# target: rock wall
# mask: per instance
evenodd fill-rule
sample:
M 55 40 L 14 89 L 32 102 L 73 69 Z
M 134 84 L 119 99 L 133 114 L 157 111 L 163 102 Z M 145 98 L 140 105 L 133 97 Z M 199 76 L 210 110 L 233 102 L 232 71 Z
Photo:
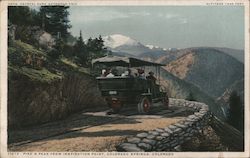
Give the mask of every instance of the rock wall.
M 23 75 L 17 74 L 11 74 L 8 79 L 8 126 L 11 128 L 16 128 L 31 125 L 39 124 L 44 123 L 50 121 L 61 119 L 67 116 L 72 113 L 88 108 L 100 106 L 106 106 L 105 102 L 102 98 L 97 86 L 95 79 L 91 76 L 78 73 L 71 74 L 65 75 L 62 79 L 54 81 L 50 83 L 46 82 L 35 81 Z
M 117 150 L 120 151 L 134 152 L 139 151 L 139 152 L 146 151 L 177 151 L 179 146 L 185 142 L 191 139 L 195 135 L 200 132 L 202 132 L 203 127 L 207 126 L 209 121 L 212 116 L 207 105 L 203 103 L 197 102 L 188 101 L 181 99 L 170 99 L 170 105 L 190 107 L 194 109 L 194 114 L 190 115 L 184 120 L 180 121 L 175 124 L 173 124 L 164 128 L 158 128 L 154 130 L 142 133 L 140 133 L 135 136 L 127 138 L 126 141 L 117 146 Z

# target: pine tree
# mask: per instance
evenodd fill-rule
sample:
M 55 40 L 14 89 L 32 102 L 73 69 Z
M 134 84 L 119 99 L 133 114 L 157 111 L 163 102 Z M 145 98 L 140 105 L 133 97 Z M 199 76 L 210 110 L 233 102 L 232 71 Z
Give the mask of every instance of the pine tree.
M 86 47 L 82 37 L 82 33 L 80 30 L 80 35 L 74 47 L 75 53 L 75 55 L 79 57 L 81 61 L 82 64 L 85 65 L 86 65 L 88 56 L 86 49 Z
M 31 16 L 31 20 L 32 18 L 31 25 L 34 26 L 40 26 L 41 23 L 40 14 L 39 12 L 33 9 L 30 10 Z
M 78 41 L 78 42 L 80 45 L 84 45 L 84 42 L 82 36 L 82 31 L 80 29 L 80 35 Z
M 89 61 L 93 59 L 105 56 L 107 53 L 106 47 L 105 49 L 104 46 L 104 42 L 101 36 L 101 34 L 99 37 L 94 39 L 90 38 L 88 39 L 87 46 L 88 52 L 90 53 L 89 56 L 90 57 Z
M 67 9 L 70 8 L 67 6 L 44 6 L 40 8 L 41 23 L 41 27 L 46 31 L 50 33 L 55 36 L 60 32 L 62 38 L 65 39 L 69 34 L 68 29 L 72 27 L 71 26 L 69 23 L 68 17 L 69 13 Z
M 15 24 L 21 26 L 29 26 L 32 22 L 32 17 L 31 13 L 32 15 L 30 8 L 26 6 L 9 6 L 8 9 L 8 19 L 11 24 Z
M 94 49 L 94 43 L 92 38 L 90 37 L 88 40 L 86 46 L 87 44 L 87 50 L 90 51 Z
M 240 96 L 238 95 L 236 91 L 233 91 L 230 95 L 229 102 L 229 106 L 228 123 L 230 124 L 239 130 L 243 131 L 244 117 L 244 113 L 242 104 Z
M 55 45 L 54 45 L 52 50 L 49 50 L 51 51 L 47 54 L 54 59 L 58 59 L 63 53 L 64 46 L 65 44 L 61 38 L 56 38 Z
M 98 42 L 98 46 L 97 46 L 99 51 L 102 51 L 104 46 L 104 41 L 101 36 L 100 34 L 98 40 L 97 38 Z

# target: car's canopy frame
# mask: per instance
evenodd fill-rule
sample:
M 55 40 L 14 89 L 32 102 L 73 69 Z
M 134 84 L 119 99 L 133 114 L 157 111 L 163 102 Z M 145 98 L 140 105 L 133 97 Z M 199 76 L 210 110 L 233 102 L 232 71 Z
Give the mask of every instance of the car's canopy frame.
M 130 67 L 134 67 L 151 66 L 164 66 L 163 64 L 152 62 L 147 61 L 131 57 L 127 57 L 113 56 L 106 56 L 104 57 L 92 60 L 92 65 L 98 64 L 102 64 L 106 66 L 115 66 Z

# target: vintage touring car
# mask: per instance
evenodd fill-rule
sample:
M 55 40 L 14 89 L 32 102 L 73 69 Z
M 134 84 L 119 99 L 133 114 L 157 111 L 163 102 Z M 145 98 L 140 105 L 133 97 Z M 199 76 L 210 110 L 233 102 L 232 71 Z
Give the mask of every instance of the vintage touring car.
M 169 100 L 167 93 L 160 89 L 160 82 L 157 84 L 151 80 L 146 78 L 133 76 L 128 74 L 126 75 L 115 75 L 111 77 L 105 76 L 97 77 L 98 86 L 100 90 L 102 95 L 105 99 L 108 105 L 112 108 L 114 112 L 118 112 L 124 106 L 137 106 L 138 112 L 141 114 L 148 113 L 153 106 L 157 106 L 162 105 L 168 108 Z M 145 67 L 155 67 L 157 72 L 156 79 L 160 80 L 160 66 L 164 66 L 161 64 L 142 60 L 135 58 L 129 57 L 109 56 L 104 57 L 92 60 L 93 69 L 97 65 L 101 65 L 109 68 L 118 67 L 122 67 L 127 68 L 127 70 L 140 67 L 145 69 Z

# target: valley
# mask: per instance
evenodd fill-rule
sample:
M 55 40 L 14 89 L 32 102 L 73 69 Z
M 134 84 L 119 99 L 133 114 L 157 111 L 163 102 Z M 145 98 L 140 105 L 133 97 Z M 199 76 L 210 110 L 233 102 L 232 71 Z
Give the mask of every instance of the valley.
M 199 101 L 205 102 L 213 107 L 219 106 L 214 111 L 224 111 L 228 109 L 229 99 L 228 99 L 232 91 L 237 91 L 240 96 L 242 101 L 244 100 L 244 51 L 235 49 L 214 47 L 194 47 L 181 49 L 179 48 L 161 48 L 157 46 L 149 45 L 144 45 L 134 39 L 123 35 L 111 35 L 104 38 L 106 43 L 108 43 L 107 48 L 113 51 L 115 55 L 136 57 L 145 60 L 160 63 L 165 65 L 161 71 L 161 77 L 163 85 L 168 91 L 171 97 L 175 97 L 185 99 L 191 94 Z M 221 116 L 223 112 L 219 112 Z M 120 45 L 117 47 L 116 43 Z

